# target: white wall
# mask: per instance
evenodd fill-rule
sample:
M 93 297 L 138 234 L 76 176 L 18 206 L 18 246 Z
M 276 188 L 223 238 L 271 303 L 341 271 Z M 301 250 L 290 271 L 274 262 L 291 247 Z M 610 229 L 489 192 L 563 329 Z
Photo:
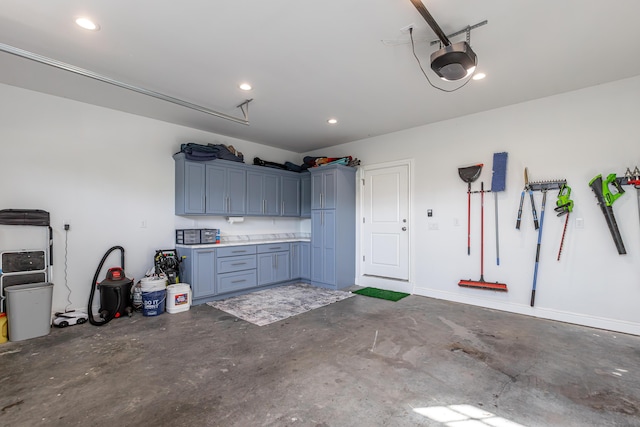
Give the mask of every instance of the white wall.
M 229 225 L 222 217 L 190 218 L 174 216 L 174 163 L 172 156 L 186 142 L 231 144 L 244 154 L 246 164 L 256 156 L 272 161 L 301 163 L 301 155 L 236 139 L 221 136 L 5 85 L 0 85 L 0 153 L 2 161 L 0 169 L 0 209 L 42 209 L 50 212 L 54 232 L 53 311 L 86 307 L 92 279 L 102 257 L 111 246 L 118 245 L 125 247 L 127 277 L 140 278 L 153 264 L 155 250 L 174 248 L 174 228 L 220 228 L 224 234 L 254 234 L 309 231 L 309 220 L 247 218 L 245 223 Z M 45 228 L 35 227 L 0 226 L 0 250 L 31 249 L 46 247 Z M 103 280 L 106 268 L 120 265 L 119 252 L 115 251 L 109 258 L 98 280 Z M 70 223 L 70 230 L 65 237 L 64 222 Z M 65 239 L 67 244 L 67 262 L 65 275 Z M 72 294 L 65 288 L 65 277 Z
M 411 267 L 410 291 L 417 294 L 636 334 L 640 334 L 640 232 L 636 190 L 626 187 L 627 193 L 614 203 L 614 210 L 628 255 L 618 255 L 603 216 L 587 183 L 597 174 L 624 173 L 627 167 L 640 166 L 640 76 L 595 87 L 342 145 L 331 150 L 331 156 L 353 155 L 368 165 L 408 159 L 412 160 Z M 494 202 L 492 194 L 485 194 L 485 280 L 507 283 L 508 293 L 458 287 L 460 279 L 478 280 L 480 276 L 480 195 L 472 197 L 472 255 L 467 257 L 467 185 L 458 176 L 457 167 L 484 162 L 483 174 L 472 186 L 478 191 L 482 180 L 490 190 L 493 153 L 508 151 L 506 192 L 498 193 L 501 266 L 496 265 L 495 250 Z M 564 218 L 558 218 L 553 211 L 557 197 L 556 191 L 548 193 L 539 267 L 535 308 L 529 306 L 533 275 L 537 237 L 533 227 L 529 201 L 525 202 L 521 230 L 515 230 L 516 214 L 524 181 L 523 171 L 526 165 L 531 180 L 568 179 L 576 209 L 571 215 L 561 261 L 556 261 Z M 403 283 L 360 277 L 357 283 L 402 290 Z M 538 191 L 535 196 L 539 212 L 542 195 Z M 583 219 L 584 228 L 575 228 L 577 218 Z M 429 222 L 438 223 L 438 230 L 429 230 Z M 434 217 L 427 218 L 426 209 L 433 209 Z M 329 150 L 320 150 L 308 155 L 319 155 Z

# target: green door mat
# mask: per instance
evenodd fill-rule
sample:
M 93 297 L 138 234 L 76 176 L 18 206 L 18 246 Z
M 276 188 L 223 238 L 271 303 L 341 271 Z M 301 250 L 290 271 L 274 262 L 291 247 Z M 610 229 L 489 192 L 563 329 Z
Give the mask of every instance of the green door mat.
M 369 287 L 367 287 L 362 289 L 351 292 L 353 293 L 371 297 L 393 301 L 397 301 L 410 295 L 411 294 L 405 293 L 385 290 Z

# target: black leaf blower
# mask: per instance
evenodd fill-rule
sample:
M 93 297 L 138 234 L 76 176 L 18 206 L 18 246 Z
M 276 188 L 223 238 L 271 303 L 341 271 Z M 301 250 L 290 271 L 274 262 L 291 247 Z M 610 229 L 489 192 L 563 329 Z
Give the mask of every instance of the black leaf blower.
M 99 326 L 105 325 L 113 319 L 126 315 L 131 316 L 133 312 L 133 305 L 131 295 L 131 289 L 133 285 L 133 279 L 125 278 L 124 267 L 124 248 L 120 246 L 114 246 L 107 251 L 100 262 L 91 284 L 91 289 L 88 307 L 89 320 L 92 325 Z M 102 282 L 98 283 L 98 276 L 107 258 L 114 250 L 120 250 L 121 254 L 121 267 L 116 267 L 110 268 L 107 272 L 106 277 Z M 93 301 L 96 288 L 100 291 L 100 304 L 99 313 L 100 321 L 95 318 L 93 314 Z

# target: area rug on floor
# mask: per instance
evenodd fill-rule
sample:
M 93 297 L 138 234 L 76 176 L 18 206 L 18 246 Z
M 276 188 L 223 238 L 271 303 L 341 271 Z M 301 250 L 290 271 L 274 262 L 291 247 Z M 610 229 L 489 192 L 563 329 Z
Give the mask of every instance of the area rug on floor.
M 352 291 L 353 293 L 371 297 L 393 301 L 397 301 L 410 295 L 411 294 L 405 293 L 385 290 L 369 287 L 367 287 L 356 291 Z
M 228 313 L 251 323 L 261 326 L 275 322 L 354 296 L 351 292 L 325 289 L 302 283 L 287 285 L 263 290 L 218 301 L 208 302 L 208 305 Z

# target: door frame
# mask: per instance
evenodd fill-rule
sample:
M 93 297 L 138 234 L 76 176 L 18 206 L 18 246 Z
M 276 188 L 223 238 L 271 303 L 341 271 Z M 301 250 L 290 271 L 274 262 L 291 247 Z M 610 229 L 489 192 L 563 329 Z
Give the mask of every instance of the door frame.
M 358 170 L 357 179 L 358 179 L 357 192 L 357 196 L 358 202 L 356 212 L 356 236 L 358 243 L 356 253 L 356 284 L 360 286 L 375 286 L 390 290 L 402 292 L 413 293 L 413 247 L 412 231 L 413 227 L 412 202 L 413 198 L 413 159 L 403 159 L 394 161 L 361 166 Z M 364 238 L 362 224 L 362 220 L 364 208 L 364 193 L 362 190 L 362 181 L 365 176 L 365 172 L 373 170 L 390 168 L 399 166 L 407 166 L 407 188 L 408 196 L 407 217 L 409 226 L 408 245 L 408 280 L 403 280 L 373 276 L 367 276 L 363 274 L 362 261 L 364 242 Z

